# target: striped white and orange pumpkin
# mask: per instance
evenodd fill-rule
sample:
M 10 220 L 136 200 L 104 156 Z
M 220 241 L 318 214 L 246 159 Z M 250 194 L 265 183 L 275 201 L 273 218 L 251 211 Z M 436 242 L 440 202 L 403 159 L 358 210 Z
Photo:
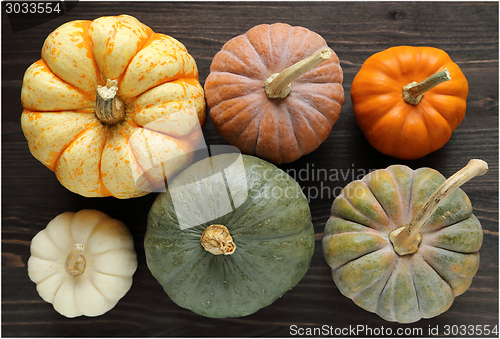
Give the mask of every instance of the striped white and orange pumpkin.
M 206 118 L 204 92 L 199 82 L 196 63 L 183 44 L 170 36 L 156 33 L 133 17 L 126 15 L 102 17 L 92 21 L 83 20 L 71 21 L 59 27 L 50 34 L 43 45 L 41 59 L 28 68 L 23 79 L 22 94 L 23 113 L 21 118 L 22 128 L 33 156 L 54 172 L 63 186 L 76 193 L 89 197 L 112 196 L 123 198 L 142 196 L 164 182 L 165 177 L 174 174 L 189 164 L 196 142 L 202 140 L 201 128 Z

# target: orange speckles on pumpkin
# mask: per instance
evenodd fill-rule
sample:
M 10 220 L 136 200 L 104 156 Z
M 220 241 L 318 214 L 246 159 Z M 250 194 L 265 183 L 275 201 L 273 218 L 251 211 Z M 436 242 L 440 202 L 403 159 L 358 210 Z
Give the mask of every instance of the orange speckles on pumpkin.
M 34 81 L 24 83 L 25 96 L 24 100 L 35 113 L 43 102 L 54 102 L 64 110 L 64 104 L 70 102 L 83 113 L 94 114 L 95 88 L 97 84 L 103 84 L 105 78 L 119 79 L 120 84 L 128 83 L 137 92 L 132 92 L 128 89 L 122 93 L 126 106 L 138 99 L 143 93 L 157 85 L 155 76 L 164 77 L 168 72 L 169 63 L 162 58 L 165 54 L 163 47 L 152 46 L 151 52 L 141 53 L 142 48 L 160 37 L 146 26 L 137 27 L 137 22 L 125 17 L 123 22 L 118 22 L 113 29 L 109 28 L 113 21 L 102 20 L 104 39 L 99 44 L 90 37 L 91 32 L 100 33 L 98 23 L 90 27 L 91 21 L 75 22 L 55 31 L 46 41 L 42 55 L 50 68 L 41 59 L 35 73 L 48 77 L 42 90 L 60 92 L 46 101 L 47 96 L 40 94 L 41 87 Z M 24 117 L 25 121 L 32 120 L 31 126 L 38 125 L 35 132 L 42 135 L 33 136 L 33 131 L 23 131 L 24 136 L 32 140 L 30 147 L 38 149 L 38 153 L 50 158 L 50 162 L 56 162 L 63 167 L 54 169 L 59 180 L 71 190 L 81 194 L 89 193 L 105 196 L 112 195 L 107 186 L 112 183 L 113 190 L 123 191 L 120 195 L 127 197 L 145 195 L 134 187 L 133 182 L 118 182 L 113 170 L 129 169 L 134 160 L 123 154 L 106 160 L 100 151 L 88 157 L 97 158 L 97 169 L 95 161 L 91 167 L 85 162 L 79 163 L 77 153 L 89 153 L 92 149 L 91 145 L 97 138 L 90 140 L 88 136 L 79 136 L 61 146 L 50 137 L 57 128 L 57 122 L 53 128 L 36 122 L 40 113 Z M 125 60 L 123 71 L 114 69 L 113 64 L 115 57 L 120 58 L 125 56 L 117 50 L 118 42 L 111 38 L 119 29 L 130 30 L 123 35 L 137 34 L 138 38 L 131 39 L 132 49 L 137 48 L 132 54 L 136 61 Z M 111 148 L 105 152 L 126 152 L 126 144 L 130 136 L 140 124 L 132 121 L 119 126 L 114 126 L 113 137 L 121 143 L 116 149 Z M 164 101 L 156 97 L 145 104 L 127 108 L 128 120 L 140 113 L 149 116 L 152 122 L 168 112 L 143 112 L 146 107 L 155 109 L 153 100 L 160 104 Z M 137 64 L 142 69 L 130 79 L 126 79 L 123 74 Z M 102 126 L 92 132 L 106 140 L 107 136 L 103 136 Z M 59 160 L 60 153 L 52 150 L 64 148 L 64 156 Z M 103 45 L 102 53 L 94 51 L 98 45 Z M 48 76 L 44 72 L 63 81 L 58 82 Z M 108 160 L 107 169 L 99 171 Z M 87 184 L 83 178 L 95 180 Z M 158 70 L 151 69 L 162 66 L 167 68 Z M 180 96 L 182 92 L 175 91 L 175 97 Z M 172 52 L 177 54 L 177 48 L 171 47 Z M 110 55 L 110 60 L 100 61 Z M 34 91 L 25 92 L 29 87 Z M 76 181 L 71 184 L 69 177 Z M 46 110 L 52 114 L 56 110 Z M 103 142 L 102 148 L 109 145 Z M 107 177 L 106 181 L 102 181 L 102 177 Z M 147 58 L 147 63 L 141 62 Z M 149 83 L 151 77 L 155 78 Z M 168 89 L 165 94 L 169 96 Z
M 113 53 L 115 47 L 115 43 L 113 42 L 111 42 L 107 44 L 106 54 L 109 56 Z
M 29 119 L 32 123 L 33 122 L 38 119 L 42 118 L 42 114 L 40 113 L 26 113 L 29 114 Z
M 50 152 L 48 157 L 45 163 L 46 166 L 52 170 L 54 170 L 55 167 L 58 159 L 59 159 L 60 155 L 60 153 L 55 151 L 51 151 L 53 152 Z
M 82 37 L 80 32 L 75 32 L 68 34 L 69 37 L 71 42 L 76 43 L 74 44 L 78 46 L 77 47 L 81 48 L 83 46 L 80 46 Z
M 87 49 L 87 46 L 86 41 L 80 41 L 77 45 L 76 43 L 76 47 L 80 48 L 81 49 Z M 89 56 L 88 53 L 87 56 Z
M 451 271 L 457 273 L 462 273 L 463 269 L 460 265 L 452 265 L 451 267 Z

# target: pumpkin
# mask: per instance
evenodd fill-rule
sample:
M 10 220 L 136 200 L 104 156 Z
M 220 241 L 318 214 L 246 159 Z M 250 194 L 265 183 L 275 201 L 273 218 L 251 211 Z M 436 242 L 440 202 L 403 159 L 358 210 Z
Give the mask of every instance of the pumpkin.
M 197 162 L 179 174 L 168 187 L 168 191 L 159 194 L 150 210 L 144 243 L 147 264 L 152 274 L 163 287 L 167 294 L 177 305 L 207 317 L 216 318 L 245 316 L 271 304 L 298 283 L 308 270 L 313 252 L 315 239 L 309 206 L 306 198 L 297 182 L 284 172 L 268 162 L 252 156 L 232 153 L 216 155 Z
M 468 90 L 468 82 L 457 64 L 453 62 L 447 53 L 437 48 L 425 47 L 397 46 L 372 55 L 363 64 L 353 81 L 351 88 L 351 96 L 355 118 L 361 130 L 371 145 L 380 152 L 399 159 L 417 159 L 441 148 L 449 141 L 453 132 L 462 121 L 465 115 Z
M 200 129 L 205 120 L 205 105 L 203 89 L 199 83 L 196 63 L 181 43 L 170 36 L 156 33 L 133 17 L 121 15 L 116 17 L 102 17 L 92 21 L 80 20 L 65 23 L 50 34 L 43 44 L 40 60 L 30 65 L 24 76 L 21 96 L 24 109 L 21 118 L 22 128 L 32 155 L 54 172 L 61 184 L 72 191 L 87 197 L 113 196 L 123 198 L 142 196 L 164 184 L 165 176 L 172 176 L 191 162 L 191 152 L 197 149 L 201 136 Z
M 214 57 L 205 84 L 206 99 L 212 121 L 217 131 L 228 143 L 240 149 L 243 153 L 255 155 L 274 164 L 289 163 L 317 149 L 322 142 L 326 140 L 339 116 L 344 99 L 344 93 L 342 85 L 343 75 L 338 58 L 320 35 L 305 28 L 281 23 L 276 23 L 271 25 L 265 24 L 253 27 L 244 34 L 229 40 Z
M 117 303 L 128 291 L 132 284 L 132 277 L 137 267 L 137 262 L 133 239 L 127 227 L 120 221 L 112 218 L 97 210 L 83 210 L 76 212 L 66 212 L 59 215 L 48 223 L 48 225 L 33 238 L 30 247 L 31 255 L 28 261 L 28 275 L 35 284 L 40 297 L 47 302 L 52 304 L 55 310 L 65 316 L 70 318 L 83 315 L 91 317 L 101 315 L 113 308 Z
M 466 194 L 457 187 L 474 176 L 483 174 L 487 169 L 486 163 L 480 160 L 473 160 L 465 167 L 447 180 L 436 170 L 429 168 L 420 168 L 414 171 L 404 165 L 393 165 L 385 169 L 374 171 L 346 186 L 332 204 L 331 215 L 326 224 L 322 243 L 326 260 L 332 271 L 333 280 L 341 293 L 350 298 L 363 309 L 376 313 L 385 320 L 406 323 L 415 322 L 422 318 L 433 318 L 449 309 L 455 297 L 465 292 L 470 285 L 479 265 L 479 250 L 482 244 L 483 234 L 479 220 L 472 213 L 472 206 Z

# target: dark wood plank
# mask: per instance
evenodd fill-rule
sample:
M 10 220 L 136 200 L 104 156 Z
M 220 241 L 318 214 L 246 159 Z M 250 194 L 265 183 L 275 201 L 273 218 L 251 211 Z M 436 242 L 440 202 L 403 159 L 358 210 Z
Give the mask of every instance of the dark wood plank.
M 389 328 L 395 332 L 399 328 L 422 330 L 422 336 L 429 336 L 429 328 L 440 327 L 441 333 L 445 325 L 498 325 L 498 16 L 498 2 L 156 2 L 80 2 L 63 16 L 32 29 L 13 33 L 6 15 L 2 12 L 2 334 L 7 337 L 152 336 L 291 336 L 290 325 L 320 328 L 324 325 L 339 329 L 360 325 L 374 329 Z M 171 35 L 183 43 L 197 61 L 202 85 L 208 75 L 212 58 L 226 41 L 260 23 L 284 22 L 306 27 L 322 35 L 339 56 L 344 72 L 345 103 L 339 120 L 328 139 L 315 152 L 281 168 L 296 178 L 309 197 L 316 235 L 316 248 L 308 273 L 298 285 L 270 306 L 244 318 L 215 320 L 202 317 L 178 307 L 167 297 L 146 266 L 143 243 L 147 214 L 155 195 L 125 201 L 111 198 L 86 199 L 64 189 L 51 172 L 31 156 L 20 127 L 20 90 L 24 72 L 29 65 L 40 58 L 40 50 L 46 36 L 62 23 L 77 19 L 91 20 L 104 15 L 133 15 L 156 31 Z M 415 168 L 426 166 L 435 168 L 448 177 L 474 157 L 482 158 L 490 164 L 490 172 L 462 187 L 471 199 L 475 214 L 482 223 L 484 234 L 480 268 L 469 290 L 457 298 L 450 310 L 438 317 L 407 325 L 389 323 L 361 309 L 339 293 L 332 280 L 321 250 L 321 238 L 333 199 L 347 183 L 368 171 L 399 163 Z M 352 80 L 366 58 L 374 53 L 395 45 L 428 45 L 446 50 L 467 76 L 470 87 L 466 117 L 446 146 L 422 159 L 403 161 L 381 155 L 369 145 L 356 124 L 349 95 Z M 66 319 L 55 312 L 50 305 L 41 300 L 27 275 L 26 266 L 31 238 L 60 212 L 95 207 L 127 223 L 134 237 L 139 263 L 132 288 L 113 310 L 97 318 Z M 204 130 L 206 144 L 225 144 L 209 120 Z M 321 176 L 321 169 L 343 173 L 343 177 Z

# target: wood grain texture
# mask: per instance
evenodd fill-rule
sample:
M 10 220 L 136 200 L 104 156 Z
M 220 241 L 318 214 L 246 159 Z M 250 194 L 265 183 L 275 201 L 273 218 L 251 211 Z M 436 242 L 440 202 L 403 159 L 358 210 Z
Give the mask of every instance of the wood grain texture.
M 498 325 L 498 14 L 498 2 L 306 2 L 80 2 L 64 16 L 34 28 L 12 34 L 7 17 L 2 13 L 2 334 L 6 337 L 155 336 L 233 336 L 290 336 L 290 325 L 309 327 L 332 326 L 336 328 L 364 325 L 374 328 L 421 328 L 425 337 L 429 326 L 460 325 Z M 202 85 L 208 76 L 211 60 L 226 41 L 258 24 L 280 22 L 306 27 L 322 35 L 339 56 L 344 73 L 345 102 L 339 119 L 328 139 L 314 152 L 281 168 L 296 178 L 309 197 L 316 235 L 316 248 L 309 271 L 298 285 L 270 306 L 244 318 L 215 320 L 202 317 L 177 306 L 167 297 L 146 266 L 143 243 L 147 214 L 155 195 L 123 201 L 113 198 L 87 199 L 69 192 L 59 184 L 53 173 L 32 157 L 20 127 L 20 91 L 24 72 L 31 63 L 39 59 L 42 44 L 48 34 L 64 22 L 79 19 L 92 20 L 104 15 L 125 14 L 132 15 L 156 31 L 173 36 L 184 44 L 197 62 Z M 463 186 L 484 229 L 480 268 L 469 290 L 457 298 L 450 310 L 438 317 L 403 326 L 384 321 L 377 316 L 361 309 L 340 293 L 334 284 L 322 253 L 321 238 L 333 199 L 348 182 L 369 171 L 400 162 L 413 168 L 432 167 L 448 177 L 474 157 L 481 158 L 489 163 L 490 171 Z M 470 85 L 466 117 L 445 147 L 421 159 L 410 161 L 402 161 L 381 155 L 369 145 L 356 124 L 349 95 L 352 80 L 366 58 L 376 52 L 397 45 L 433 46 L 445 50 L 462 69 Z M 27 274 L 26 266 L 31 238 L 57 215 L 68 210 L 76 211 L 85 208 L 96 208 L 126 223 L 134 236 L 139 263 L 132 288 L 113 310 L 97 318 L 66 319 L 53 310 L 52 306 L 42 301 Z M 225 144 L 209 120 L 204 130 L 206 144 Z M 320 169 L 335 169 L 344 175 L 324 177 Z

